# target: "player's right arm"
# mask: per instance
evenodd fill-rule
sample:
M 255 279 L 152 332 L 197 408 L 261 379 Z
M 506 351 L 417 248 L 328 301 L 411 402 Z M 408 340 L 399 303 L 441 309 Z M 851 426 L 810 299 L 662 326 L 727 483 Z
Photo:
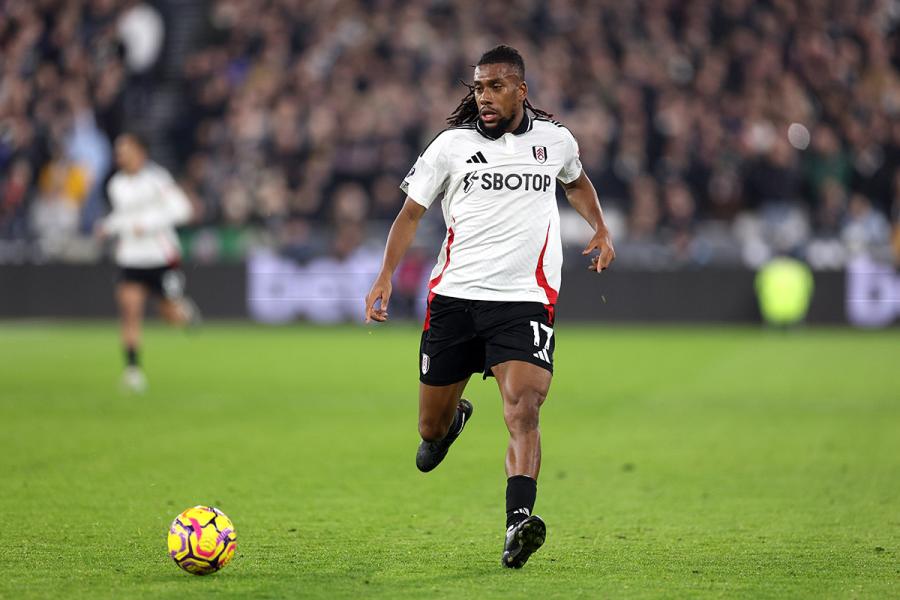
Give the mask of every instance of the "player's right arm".
M 121 193 L 118 176 L 114 175 L 109 182 L 107 186 L 107 196 L 112 209 L 110 213 L 104 218 L 98 221 L 95 226 L 94 232 L 97 237 L 101 239 L 120 234 L 126 227 L 128 223 L 127 215 L 121 210 Z
M 382 267 L 366 299 L 366 324 L 373 320 L 382 322 L 388 318 L 388 305 L 392 290 L 391 280 L 394 272 L 414 239 L 419 222 L 427 209 L 423 205 L 408 197 L 390 229 L 384 254 Z M 378 301 L 379 307 L 375 306 Z
M 399 187 L 407 196 L 404 204 L 390 230 L 385 250 L 382 268 L 366 298 L 366 324 L 373 320 L 381 322 L 386 321 L 388 314 L 388 304 L 392 290 L 391 283 L 392 275 L 414 239 L 418 224 L 425 211 L 445 189 L 449 176 L 447 160 L 444 150 L 450 140 L 449 129 L 436 136 L 417 160 Z M 377 301 L 380 307 L 374 307 Z

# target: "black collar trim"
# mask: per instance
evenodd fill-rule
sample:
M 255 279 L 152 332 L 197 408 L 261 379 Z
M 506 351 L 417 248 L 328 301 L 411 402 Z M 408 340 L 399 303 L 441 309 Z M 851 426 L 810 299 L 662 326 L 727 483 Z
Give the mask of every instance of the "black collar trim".
M 532 126 L 532 120 L 528 115 L 527 111 L 523 109 L 523 118 L 519 126 L 511 133 L 514 135 L 520 135 L 525 133 L 531 130 Z

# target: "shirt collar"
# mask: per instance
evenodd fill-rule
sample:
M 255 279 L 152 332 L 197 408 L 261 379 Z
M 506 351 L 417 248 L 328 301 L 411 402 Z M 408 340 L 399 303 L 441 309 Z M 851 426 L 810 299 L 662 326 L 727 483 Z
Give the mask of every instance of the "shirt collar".
M 510 132 L 505 132 L 498 134 L 490 132 L 483 127 L 481 120 L 476 118 L 476 128 L 481 135 L 490 139 L 494 140 L 498 139 L 506 133 L 510 133 L 514 135 L 521 135 L 531 130 L 532 126 L 532 120 L 529 116 L 526 109 L 524 112 L 523 117 L 518 127 L 514 130 Z

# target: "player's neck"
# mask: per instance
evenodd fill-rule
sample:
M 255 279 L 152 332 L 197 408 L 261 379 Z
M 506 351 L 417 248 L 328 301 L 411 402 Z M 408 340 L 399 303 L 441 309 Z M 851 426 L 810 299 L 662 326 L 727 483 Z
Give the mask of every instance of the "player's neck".
M 521 125 L 525 115 L 524 106 L 514 117 L 507 127 L 505 129 L 504 133 L 515 132 Z

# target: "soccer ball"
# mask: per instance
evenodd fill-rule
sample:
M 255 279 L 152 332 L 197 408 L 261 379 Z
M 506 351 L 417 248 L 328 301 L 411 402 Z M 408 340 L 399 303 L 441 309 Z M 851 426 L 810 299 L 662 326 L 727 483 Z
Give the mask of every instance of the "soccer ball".
M 199 505 L 187 509 L 175 518 L 171 525 L 168 535 L 168 546 L 169 554 L 178 566 L 190 573 L 198 575 L 206 575 L 217 571 L 223 567 L 232 559 L 236 546 L 236 533 L 231 520 L 222 512 L 216 508 Z

